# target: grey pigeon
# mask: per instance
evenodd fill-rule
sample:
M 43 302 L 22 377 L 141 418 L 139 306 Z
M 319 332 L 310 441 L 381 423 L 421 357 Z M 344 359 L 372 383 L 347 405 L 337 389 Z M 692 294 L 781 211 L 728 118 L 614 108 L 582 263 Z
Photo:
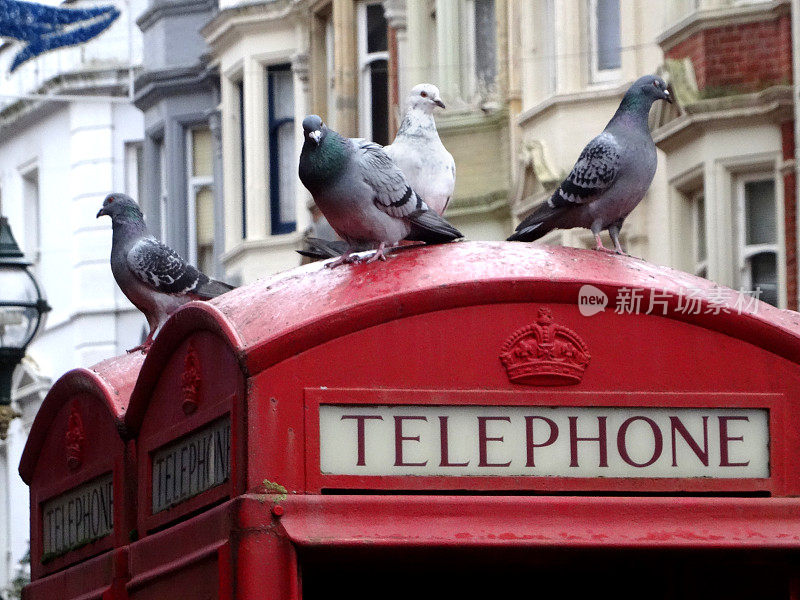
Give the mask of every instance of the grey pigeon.
M 522 221 L 508 240 L 533 241 L 553 230 L 581 227 L 590 229 L 595 237 L 597 250 L 605 250 L 600 236 L 601 230 L 608 229 L 617 253 L 626 254 L 619 243 L 619 232 L 624 220 L 642 199 L 653 179 L 657 164 L 656 149 L 648 127 L 649 110 L 655 101 L 661 99 L 673 103 L 664 81 L 657 76 L 647 75 L 634 82 L 624 96 L 618 109 L 602 133 L 595 138 L 584 148 L 572 170 L 549 199 L 537 207 L 527 218 Z
M 366 261 L 385 260 L 384 249 L 404 239 L 436 244 L 454 240 L 464 236 L 428 206 L 412 189 L 403 174 L 379 145 L 357 138 L 346 138 L 327 128 L 318 115 L 309 115 L 302 121 L 305 139 L 299 162 L 299 177 L 334 230 L 348 244 L 345 253 L 327 267 L 332 267 L 356 261 L 351 252 L 366 245 L 378 246 L 375 254 Z
M 436 107 L 446 108 L 437 87 L 431 84 L 424 83 L 416 86 L 411 90 L 407 103 L 407 109 L 395 139 L 391 145 L 385 146 L 384 150 L 401 170 L 411 186 L 423 199 L 428 206 L 439 214 L 443 214 L 452 197 L 455 184 L 455 163 L 453 158 L 441 142 L 432 113 Z
M 145 341 L 139 346 L 128 351 L 147 350 L 152 345 L 154 334 L 170 315 L 182 305 L 192 300 L 207 300 L 234 289 L 229 284 L 210 279 L 194 267 L 188 264 L 173 250 L 150 235 L 144 222 L 142 213 L 136 202 L 126 194 L 112 193 L 106 197 L 96 217 L 106 215 L 112 218 L 112 245 L 110 262 L 113 275 L 122 292 L 145 316 L 150 327 L 150 331 Z

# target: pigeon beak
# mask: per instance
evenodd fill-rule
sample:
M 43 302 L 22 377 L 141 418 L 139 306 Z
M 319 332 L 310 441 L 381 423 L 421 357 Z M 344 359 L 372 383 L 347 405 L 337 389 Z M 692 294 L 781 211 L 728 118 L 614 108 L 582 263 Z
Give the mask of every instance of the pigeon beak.
M 664 98 L 668 103 L 672 104 L 674 103 L 673 98 L 669 91 L 665 89 L 664 92 L 665 97 Z
M 444 109 L 446 108 L 444 103 L 443 102 L 440 98 L 438 98 L 433 101 L 435 105 L 436 105 Z
M 317 144 L 318 146 L 322 133 L 320 130 L 314 130 L 316 131 L 313 131 L 308 134 L 309 138 L 313 140 L 316 146 Z
M 98 218 L 102 216 L 107 215 L 104 208 L 101 208 L 98 212 L 96 216 L 96 218 Z

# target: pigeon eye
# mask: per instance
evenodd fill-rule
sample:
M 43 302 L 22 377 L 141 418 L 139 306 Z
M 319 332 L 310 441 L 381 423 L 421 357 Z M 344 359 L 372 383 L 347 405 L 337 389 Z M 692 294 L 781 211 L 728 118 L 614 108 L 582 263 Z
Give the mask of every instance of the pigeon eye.
M 421 91 L 420 94 L 421 97 L 426 98 L 428 96 L 427 92 L 423 91 Z

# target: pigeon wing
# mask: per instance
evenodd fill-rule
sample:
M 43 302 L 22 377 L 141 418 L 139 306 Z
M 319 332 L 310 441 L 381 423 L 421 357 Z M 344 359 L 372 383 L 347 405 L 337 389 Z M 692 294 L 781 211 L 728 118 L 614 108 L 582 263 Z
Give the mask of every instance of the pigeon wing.
M 547 202 L 551 208 L 555 209 L 578 205 L 586 204 L 601 196 L 604 191 L 609 188 L 619 173 L 620 159 L 620 147 L 613 135 L 607 132 L 603 132 L 589 143 L 582 152 L 572 170 Z
M 127 255 L 127 263 L 132 273 L 141 281 L 158 292 L 169 294 L 184 294 L 192 292 L 209 281 L 207 277 L 194 267 L 185 262 L 174 250 L 152 238 L 143 238 L 133 246 Z
M 373 190 L 373 202 L 381 210 L 394 217 L 400 218 L 409 217 L 415 212 L 428 209 L 424 202 L 412 189 L 406 180 L 402 172 L 392 160 L 380 146 L 371 142 L 357 140 L 357 155 L 364 181 Z

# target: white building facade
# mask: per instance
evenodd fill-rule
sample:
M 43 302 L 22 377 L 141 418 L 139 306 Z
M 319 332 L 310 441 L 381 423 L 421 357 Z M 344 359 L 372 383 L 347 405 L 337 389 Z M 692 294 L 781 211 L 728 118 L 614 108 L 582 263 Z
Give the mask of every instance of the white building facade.
M 137 344 L 142 336 L 145 321 L 117 289 L 108 264 L 111 241 L 110 221 L 94 218 L 105 196 L 112 191 L 124 191 L 138 197 L 141 148 L 143 133 L 142 113 L 129 102 L 133 68 L 141 62 L 141 35 L 133 20 L 145 9 L 146 0 L 113 1 L 122 13 L 104 34 L 80 46 L 60 49 L 33 59 L 9 74 L 9 64 L 18 49 L 16 43 L 0 46 L 0 213 L 8 217 L 15 236 L 52 307 L 43 330 L 28 350 L 28 355 L 15 374 L 11 397 L 22 416 L 11 423 L 8 439 L 0 443 L 0 590 L 4 590 L 16 573 L 20 560 L 28 551 L 28 489 L 16 472 L 31 423 L 50 384 L 72 367 L 89 366 Z M 70 6 L 97 6 L 92 2 L 74 2 Z

